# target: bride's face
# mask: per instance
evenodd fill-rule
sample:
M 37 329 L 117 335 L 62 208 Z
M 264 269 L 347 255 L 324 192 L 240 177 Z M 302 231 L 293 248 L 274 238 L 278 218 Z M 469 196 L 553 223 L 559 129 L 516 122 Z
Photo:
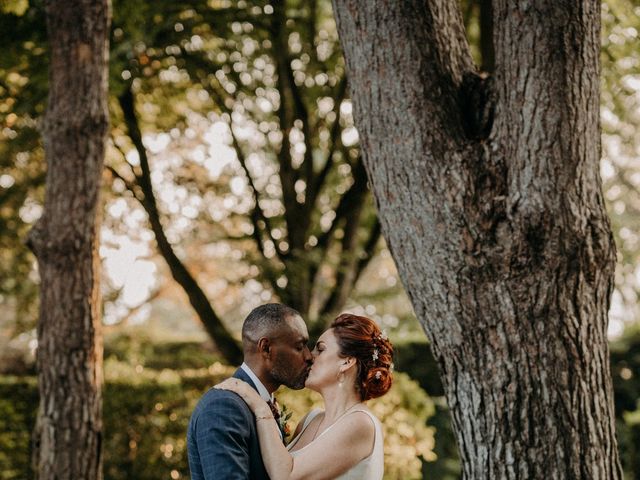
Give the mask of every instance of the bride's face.
M 339 347 L 332 328 L 322 334 L 318 340 L 312 352 L 313 359 L 313 363 L 304 387 L 317 391 L 326 386 L 337 383 L 340 367 L 345 359 L 339 356 Z

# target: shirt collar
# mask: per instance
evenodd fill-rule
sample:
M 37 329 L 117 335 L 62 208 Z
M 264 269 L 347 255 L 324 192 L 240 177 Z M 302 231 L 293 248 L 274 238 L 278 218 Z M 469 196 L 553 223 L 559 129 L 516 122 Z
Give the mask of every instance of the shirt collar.
M 247 364 L 243 362 L 240 368 L 248 375 L 255 385 L 259 394 L 263 400 L 267 401 L 265 402 L 273 401 L 273 395 L 269 393 L 267 389 Z

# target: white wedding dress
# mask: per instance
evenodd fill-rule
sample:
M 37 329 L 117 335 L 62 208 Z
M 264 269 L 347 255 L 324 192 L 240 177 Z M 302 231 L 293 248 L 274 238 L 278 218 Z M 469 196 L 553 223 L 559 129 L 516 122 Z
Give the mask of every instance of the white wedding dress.
M 366 413 L 373 421 L 375 428 L 374 446 L 372 452 L 369 456 L 362 460 L 346 472 L 334 480 L 382 480 L 384 471 L 383 436 L 381 424 L 377 418 L 369 411 L 362 409 L 354 409 L 348 413 L 359 411 Z M 287 447 L 291 455 L 295 457 L 297 453 L 308 447 L 309 444 L 296 451 L 291 451 L 303 433 L 315 417 L 322 412 L 320 409 L 314 409 L 307 415 L 300 433 L 291 441 Z M 337 423 L 336 422 L 320 433 L 319 437 L 325 433 Z

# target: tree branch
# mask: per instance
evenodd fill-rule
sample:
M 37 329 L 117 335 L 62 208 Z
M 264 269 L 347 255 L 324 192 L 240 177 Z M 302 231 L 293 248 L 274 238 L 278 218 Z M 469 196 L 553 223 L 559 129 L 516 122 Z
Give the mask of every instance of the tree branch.
M 127 190 L 131 192 L 136 200 L 142 201 L 138 194 L 137 184 L 127 179 L 122 175 L 113 167 L 109 165 L 105 165 L 105 169 L 109 171 L 112 176 L 120 180 L 124 183 Z
M 317 9 L 317 0 L 307 0 L 307 4 L 309 9 L 309 13 L 307 21 L 308 27 L 308 36 L 309 50 L 314 61 L 317 62 L 317 52 L 315 44 L 316 29 Z
M 251 174 L 246 163 L 246 159 L 233 130 L 232 122 L 230 119 L 229 128 L 238 160 L 248 180 L 253 195 L 255 206 L 250 216 L 254 230 L 254 239 L 260 250 L 264 259 L 268 262 L 269 258 L 265 256 L 264 244 L 262 240 L 262 235 L 263 231 L 267 234 L 268 238 L 273 242 L 275 250 L 279 258 L 284 261 L 287 255 L 282 251 L 273 237 L 271 223 L 264 213 L 259 203 L 260 199 L 260 194 L 254 182 Z M 260 228 L 259 221 L 264 222 L 265 228 Z
M 185 51 L 184 56 L 189 58 L 196 65 L 202 67 L 194 74 L 200 78 L 200 82 L 222 111 L 228 114 L 230 118 L 228 126 L 232 138 L 232 142 L 239 162 L 246 176 L 254 198 L 254 207 L 249 217 L 253 227 L 252 237 L 261 255 L 262 261 L 268 264 L 271 260 L 266 256 L 263 235 L 267 236 L 272 241 L 279 259 L 283 262 L 287 255 L 278 245 L 272 234 L 272 225 L 260 205 L 260 193 L 247 166 L 246 158 L 233 129 L 232 109 L 227 106 L 227 99 L 235 103 L 238 101 L 235 95 L 229 93 L 221 86 L 220 79 L 215 78 L 219 88 L 215 88 L 211 83 L 208 75 L 202 75 L 201 72 L 207 72 L 211 69 L 212 65 L 200 55 Z M 274 276 L 266 275 L 267 278 L 276 292 L 281 290 L 277 285 Z M 260 221 L 264 222 L 264 228 L 260 226 Z M 268 268 L 273 269 L 273 265 Z
M 354 173 L 354 182 L 347 192 L 341 197 L 338 205 L 335 210 L 336 214 L 330 227 L 326 232 L 319 236 L 315 249 L 319 254 L 320 257 L 318 261 L 310 266 L 310 278 L 313 279 L 313 285 L 319 284 L 315 279 L 319 272 L 319 267 L 322 263 L 328 251 L 334 237 L 335 231 L 342 220 L 348 217 L 351 212 L 359 211 L 364 201 L 367 190 L 367 178 L 363 163 L 359 162 Z
M 103 326 L 106 332 L 122 327 L 127 325 L 130 318 L 139 311 L 146 305 L 147 305 L 152 301 L 160 296 L 164 289 L 162 288 L 155 288 L 152 292 L 146 299 L 137 305 L 129 308 L 127 312 L 123 317 L 119 319 L 117 323 Z
M 111 139 L 111 143 L 116 150 L 120 153 L 124 162 L 129 168 L 132 174 L 136 180 L 137 180 L 141 173 L 136 171 L 135 167 L 127 160 L 126 155 L 126 154 L 122 148 L 122 147 L 119 146 L 112 135 Z
M 242 353 L 239 347 L 218 316 L 213 309 L 206 295 L 195 279 L 175 253 L 164 232 L 152 187 L 150 169 L 146 149 L 143 144 L 135 109 L 133 93 L 130 85 L 118 99 L 123 112 L 129 135 L 139 155 L 142 174 L 136 178 L 144 196 L 141 203 L 147 214 L 160 251 L 168 265 L 173 277 L 181 286 L 187 294 L 191 304 L 220 351 L 228 361 L 237 364 L 241 362 Z
M 323 250 L 326 249 L 330 239 L 341 220 L 352 210 L 358 207 L 359 203 L 364 199 L 363 194 L 367 188 L 367 178 L 365 169 L 362 161 L 358 161 L 353 174 L 354 178 L 354 182 L 349 189 L 342 196 L 335 210 L 335 216 L 329 229 L 319 236 L 317 247 Z
M 251 236 L 260 252 L 260 260 L 263 264 L 261 269 L 265 278 L 271 285 L 275 293 L 282 299 L 285 295 L 285 291 L 277 285 L 278 273 L 270 258 L 266 256 L 263 235 L 267 236 L 273 243 L 278 258 L 283 262 L 289 256 L 279 246 L 273 237 L 271 224 L 260 205 L 260 193 L 247 166 L 245 155 L 233 130 L 231 118 L 228 125 L 233 144 L 239 162 L 246 175 L 253 194 L 255 205 L 249 216 L 253 229 Z M 232 117 L 232 110 L 226 105 L 228 99 L 235 103 L 239 100 L 234 95 L 228 93 L 222 86 L 218 78 L 215 78 L 219 88 L 215 88 L 211 83 L 208 76 L 195 73 L 201 78 L 201 83 L 222 111 Z M 194 63 L 201 66 L 203 71 L 209 71 L 210 63 L 206 61 L 200 56 L 185 51 L 185 56 L 190 56 Z M 264 222 L 265 228 L 260 227 L 260 221 Z
M 346 95 L 347 87 L 347 79 L 345 75 L 338 84 L 337 94 L 334 98 L 335 102 L 333 111 L 335 115 L 335 120 L 331 126 L 330 135 L 330 143 L 325 163 L 323 168 L 317 176 L 312 184 L 308 186 L 308 192 L 307 196 L 310 200 L 311 204 L 314 205 L 329 173 L 334 163 L 333 157 L 336 149 L 336 145 L 340 142 L 340 106 Z
M 344 49 L 350 81 L 351 97 L 355 94 L 353 79 L 363 77 L 372 72 L 376 72 L 385 88 L 385 99 L 415 98 L 417 103 L 412 104 L 410 110 L 429 112 L 430 122 L 428 127 L 416 121 L 417 116 L 411 114 L 406 118 L 389 118 L 383 123 L 398 122 L 403 124 L 407 138 L 417 138 L 431 150 L 438 151 L 446 138 L 451 151 L 457 151 L 468 143 L 459 118 L 464 114 L 459 105 L 459 88 L 465 75 L 476 73 L 476 68 L 471 57 L 458 0 L 427 2 L 416 0 L 393 2 L 388 5 L 387 20 L 378 28 L 361 28 L 375 13 L 376 3 L 353 0 L 335 0 L 336 19 L 341 36 L 341 43 L 348 48 L 352 45 L 394 45 L 393 49 L 376 49 L 374 54 L 358 56 Z M 372 106 L 380 100 L 374 95 L 367 97 L 359 95 L 360 103 L 355 102 L 356 116 L 370 115 Z M 391 145 L 405 139 L 389 138 L 389 128 L 369 132 L 360 131 L 363 141 L 375 136 L 381 142 Z M 433 162 L 433 168 L 443 169 L 450 162 Z
M 285 6 L 283 0 L 276 0 L 274 3 L 274 15 L 278 17 L 278 20 L 274 22 L 274 38 L 279 48 L 274 52 L 278 70 L 278 75 L 286 81 L 282 83 L 281 95 L 288 93 L 291 97 L 294 108 L 295 118 L 300 120 L 302 124 L 302 132 L 304 137 L 305 149 L 303 164 L 305 181 L 308 187 L 313 181 L 314 174 L 312 153 L 313 149 L 311 142 L 312 132 L 309 115 L 300 89 L 296 84 L 289 54 L 288 41 L 287 34 L 285 26 L 286 18 Z M 308 204 L 305 200 L 305 210 L 308 214 Z
M 272 50 L 277 69 L 277 83 L 280 96 L 280 104 L 278 110 L 278 116 L 283 137 L 282 146 L 277 155 L 280 167 L 279 172 L 283 194 L 283 201 L 285 208 L 285 218 L 291 250 L 300 250 L 304 248 L 305 236 L 310 220 L 297 200 L 295 185 L 299 177 L 298 171 L 293 168 L 290 150 L 291 146 L 289 137 L 296 114 L 300 115 L 297 109 L 304 106 L 300 99 L 296 100 L 293 90 L 290 85 L 288 59 L 288 41 L 285 26 L 285 6 L 283 0 L 273 2 L 274 10 L 272 32 L 274 49 Z M 290 106 L 290 102 L 294 104 L 293 111 Z M 307 124 L 303 120 L 303 125 Z
M 354 281 L 354 288 L 362 273 L 366 268 L 375 254 L 375 250 L 381 236 L 381 225 L 377 216 L 375 222 L 372 228 L 367 242 L 364 247 L 363 254 L 359 260 L 357 266 Z
M 354 209 L 350 209 L 345 219 L 344 233 L 341 244 L 341 254 L 339 263 L 337 268 L 334 288 L 328 298 L 321 310 L 321 318 L 340 309 L 346 301 L 355 283 L 355 277 L 357 270 L 357 236 L 362 213 L 363 202 L 359 202 Z

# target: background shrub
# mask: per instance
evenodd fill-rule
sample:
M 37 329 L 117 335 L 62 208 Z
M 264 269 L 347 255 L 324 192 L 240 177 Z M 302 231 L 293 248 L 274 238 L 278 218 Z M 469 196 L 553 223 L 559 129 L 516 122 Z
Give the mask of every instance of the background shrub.
M 30 467 L 30 438 L 35 422 L 38 400 L 37 380 L 33 377 L 22 377 L 0 376 L 0 480 L 22 480 L 33 477 Z
M 202 394 L 211 386 L 232 374 L 235 369 L 216 362 L 207 368 L 174 370 L 157 370 L 121 362 L 112 357 L 105 362 L 106 385 L 104 391 L 104 476 L 106 480 L 148 480 L 189 478 L 185 436 L 190 414 Z M 422 460 L 434 460 L 434 429 L 425 425 L 427 418 L 435 412 L 433 403 L 415 382 L 402 373 L 397 373 L 395 385 L 387 395 L 369 403 L 372 409 L 383 422 L 385 434 L 386 479 L 420 479 Z M 30 433 L 33 427 L 38 403 L 37 385 L 34 377 L 2 377 L 0 381 L 0 480 L 29 479 Z M 294 392 L 282 388 L 278 396 L 280 402 L 293 412 L 292 427 L 309 409 L 320 405 L 320 397 L 312 391 Z

